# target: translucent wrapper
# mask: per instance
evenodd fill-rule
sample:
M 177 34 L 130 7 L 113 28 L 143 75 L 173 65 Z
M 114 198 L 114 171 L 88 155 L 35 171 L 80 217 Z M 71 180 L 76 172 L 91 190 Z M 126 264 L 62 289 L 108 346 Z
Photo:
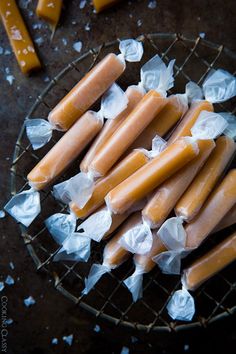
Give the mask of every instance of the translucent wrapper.
M 113 83 L 121 75 L 125 68 L 125 61 L 134 62 L 141 60 L 143 53 L 143 48 L 142 43 L 131 39 L 126 39 L 128 40 L 120 41 L 119 47 L 120 53 L 117 57 L 115 54 L 109 54 L 88 73 L 63 99 L 50 113 L 47 121 L 40 118 L 31 120 L 29 119 L 26 120 L 26 132 L 33 149 L 38 149 L 46 144 L 51 138 L 53 130 L 60 130 L 65 131 L 69 129 L 89 108 Z
M 72 201 L 81 209 L 86 205 L 92 196 L 96 185 L 96 178 L 88 172 L 88 173 L 81 172 L 68 180 L 54 186 L 54 196 L 58 199 L 65 203 Z M 144 149 L 138 149 L 143 155 L 145 160 L 145 156 L 149 159 L 151 159 L 158 155 L 166 146 L 166 142 L 161 137 L 157 136 L 153 138 L 152 150 L 148 151 Z M 132 173 L 134 169 L 135 160 L 135 155 L 132 160 L 127 159 L 127 169 L 129 164 L 133 166 L 131 172 Z M 117 185 L 111 182 L 112 176 L 111 177 L 110 182 L 108 177 L 103 178 L 111 185 Z M 116 181 L 119 181 L 118 175 L 119 173 L 119 166 L 117 166 Z M 140 163 L 140 156 L 136 156 L 138 166 Z M 114 170 L 111 174 L 115 175 L 115 167 Z M 123 163 L 121 161 L 120 165 Z
M 195 261 L 194 263 L 184 270 L 181 280 L 183 285 L 181 290 L 176 291 L 168 303 L 167 308 L 169 315 L 174 319 L 186 321 L 191 321 L 194 315 L 195 311 L 194 299 L 188 291 L 189 290 L 195 290 L 203 283 L 212 276 L 220 271 L 225 267 L 236 259 L 236 234 L 235 232 L 217 246 L 216 246 L 209 252 Z
M 93 264 L 91 268 L 88 276 L 85 280 L 85 287 L 82 294 L 88 294 L 88 293 L 105 273 L 109 273 L 111 270 L 116 268 L 122 264 L 129 257 L 130 253 L 122 247 L 119 243 L 119 241 L 123 234 L 136 225 L 140 222 L 140 213 L 138 212 L 129 217 L 129 218 L 120 228 L 119 230 L 107 244 L 104 249 L 103 258 L 103 264 Z
M 106 93 L 103 96 L 101 100 L 101 107 L 99 112 L 94 112 L 101 120 L 103 125 L 104 118 L 109 119 L 115 119 L 122 111 L 126 109 L 128 102 L 127 96 L 126 96 L 121 88 L 115 83 L 113 83 Z M 44 146 L 48 142 L 49 142 L 52 136 L 52 132 L 54 128 L 51 125 L 47 120 L 38 118 L 34 119 L 26 119 L 25 124 L 26 128 L 26 132 L 31 144 L 33 149 L 36 150 Z

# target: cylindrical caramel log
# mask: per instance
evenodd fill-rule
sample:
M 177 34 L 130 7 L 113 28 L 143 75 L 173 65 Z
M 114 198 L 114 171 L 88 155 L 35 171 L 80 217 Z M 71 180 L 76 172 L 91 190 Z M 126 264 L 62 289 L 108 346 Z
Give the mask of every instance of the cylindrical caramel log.
M 110 209 L 115 213 L 122 213 L 129 209 L 135 202 L 144 198 L 149 193 L 157 187 L 181 168 L 197 156 L 199 152 L 198 144 L 190 138 L 186 137 L 178 140 L 169 146 L 155 158 L 150 161 L 108 193 L 106 201 Z
M 161 110 L 165 105 L 167 101 L 167 99 L 159 94 L 155 90 L 151 90 L 146 94 L 135 108 L 122 123 L 119 127 L 119 129 L 115 131 L 106 144 L 104 144 L 95 157 L 90 166 L 90 170 L 103 177 L 110 169 L 119 159 L 123 154 L 135 140 L 155 117 Z
M 87 145 L 96 135 L 102 127 L 102 121 L 94 111 L 88 111 L 81 118 L 53 147 L 44 157 L 32 170 L 27 177 L 30 184 L 34 189 L 40 190 L 44 188 L 56 179 L 78 156 Z
M 181 216 L 188 222 L 189 222 L 196 216 L 199 211 L 216 184 L 222 174 L 232 158 L 234 154 L 236 149 L 236 145 L 232 139 L 226 136 L 222 136 L 216 140 L 216 147 L 210 156 L 208 160 L 202 169 L 184 194 L 178 202 L 175 208 L 176 215 Z
M 74 202 L 70 203 L 70 208 L 78 218 L 84 218 L 88 216 L 100 206 L 104 203 L 104 199 L 108 192 L 132 174 L 149 161 L 148 157 L 145 154 L 142 150 L 134 150 L 125 158 L 118 163 L 106 176 L 101 178 L 95 182 L 93 193 L 91 197 L 84 207 L 80 209 Z
M 226 228 L 230 226 L 235 224 L 236 222 L 236 203 L 230 210 L 223 218 L 218 224 L 214 230 L 214 232 L 217 232 Z
M 80 164 L 80 168 L 82 172 L 87 172 L 90 164 L 94 158 L 97 153 L 106 142 L 118 128 L 136 106 L 142 98 L 144 94 L 142 90 L 137 86 L 130 86 L 126 91 L 126 95 L 128 99 L 128 105 L 126 109 L 122 112 L 114 119 L 108 119 L 105 124 L 102 130 L 91 146 Z
M 20 67 L 21 71 L 25 74 L 29 73 L 42 67 L 37 55 L 35 51 L 34 46 L 27 29 L 23 20 L 16 4 L 15 0 L 0 0 L 0 15 L 1 19 L 6 31 L 16 58 Z
M 98 13 L 110 7 L 116 3 L 117 3 L 121 0 L 93 0 L 93 5 L 97 13 Z
M 82 78 L 74 87 L 56 106 L 50 113 L 48 117 L 49 121 L 55 129 L 65 131 L 69 129 L 77 119 L 81 117 L 84 112 L 88 110 L 93 103 L 101 96 L 122 73 L 125 69 L 125 63 L 120 60 L 117 55 L 110 53 Z
M 209 252 L 194 262 L 191 266 L 184 270 L 183 277 L 183 282 L 185 287 L 189 290 L 194 290 L 200 286 L 204 282 L 215 274 L 220 271 L 236 259 L 236 232 L 232 234 Z
M 208 111 L 213 112 L 213 105 L 207 101 L 196 101 L 191 104 L 190 108 L 184 116 L 177 127 L 176 128 L 168 141 L 168 144 L 170 144 L 177 140 L 179 138 L 185 136 L 191 136 L 191 129 L 195 123 L 199 115 L 202 111 Z
M 185 226 L 185 230 L 187 235 L 186 244 L 186 248 L 195 248 L 199 246 L 215 228 L 219 222 L 229 211 L 236 203 L 236 169 L 232 169 L 226 176 L 218 187 L 213 191 L 208 199 L 197 216 L 190 223 Z
M 179 171 L 167 180 L 155 191 L 153 196 L 142 211 L 142 214 L 145 220 L 153 227 L 160 227 L 174 207 L 181 196 L 188 187 L 209 156 L 211 152 L 214 148 L 215 144 L 213 140 L 203 140 L 198 142 L 199 150 L 199 155 L 193 160 L 186 165 Z
M 168 133 L 173 126 L 178 122 L 183 115 L 186 109 L 186 105 L 181 101 L 180 95 L 172 95 L 167 98 L 167 103 L 165 106 L 158 114 L 131 146 L 130 149 L 131 150 L 142 147 L 150 151 L 152 143 L 152 139 L 157 135 L 161 137 Z

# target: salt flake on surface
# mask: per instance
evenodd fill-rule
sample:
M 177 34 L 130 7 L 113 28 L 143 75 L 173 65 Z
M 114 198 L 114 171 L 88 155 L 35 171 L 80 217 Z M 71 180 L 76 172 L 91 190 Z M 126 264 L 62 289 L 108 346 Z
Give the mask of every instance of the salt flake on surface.
M 37 39 L 36 37 L 34 41 L 39 45 L 39 46 L 43 44 L 44 40 L 42 37 L 38 37 Z
M 67 44 L 68 43 L 66 38 L 62 38 L 62 41 L 63 43 L 65 47 Z
M 18 30 L 15 26 L 11 28 L 11 39 L 16 40 L 21 40 L 23 39 L 19 29 Z
M 13 285 L 15 282 L 13 278 L 9 275 L 8 275 L 5 281 L 6 284 L 9 285 Z
M 73 44 L 73 46 L 74 50 L 78 52 L 80 52 L 82 48 L 82 42 L 80 41 L 76 42 Z
M 4 218 L 6 214 L 5 213 L 3 210 L 0 210 L 0 218 Z
M 0 293 L 4 288 L 5 287 L 3 282 L 0 282 Z
M 98 333 L 99 331 L 100 333 L 101 329 L 99 325 L 97 323 L 94 328 L 94 331 Z
M 52 8 L 54 8 L 54 4 L 53 3 L 49 3 L 48 2 L 47 7 Z
M 86 31 L 90 31 L 90 25 L 91 24 L 87 23 L 84 28 L 85 28 Z
M 199 35 L 202 39 L 204 39 L 206 35 L 205 32 L 200 32 Z
M 7 74 L 6 79 L 9 83 L 11 85 L 12 85 L 14 80 L 15 80 L 15 77 L 12 75 L 8 75 Z
M 157 5 L 157 2 L 154 0 L 150 0 L 148 6 L 149 9 L 155 9 Z
M 83 9 L 84 8 L 86 4 L 86 0 L 81 0 L 80 3 L 79 7 L 81 8 L 79 9 Z
M 53 338 L 51 342 L 53 345 L 57 345 L 58 343 L 58 339 L 57 338 Z
M 10 267 L 13 271 L 15 268 L 14 263 L 11 261 L 9 264 Z
M 11 51 L 7 49 L 6 49 L 4 53 L 4 55 L 10 55 L 11 53 Z
M 124 346 L 123 347 L 120 354 L 129 354 L 129 348 Z
M 29 298 L 24 299 L 24 303 L 26 307 L 29 307 L 35 304 L 36 302 L 32 296 L 27 297 Z
M 4 322 L 4 324 L 9 325 L 11 325 L 13 323 L 13 319 L 9 318 L 10 319 L 6 319 Z
M 137 26 L 140 27 L 142 26 L 142 20 L 140 18 L 137 22 Z
M 73 339 L 73 334 L 70 335 L 66 336 L 64 336 L 62 337 L 63 341 L 65 341 L 70 347 L 72 345 Z

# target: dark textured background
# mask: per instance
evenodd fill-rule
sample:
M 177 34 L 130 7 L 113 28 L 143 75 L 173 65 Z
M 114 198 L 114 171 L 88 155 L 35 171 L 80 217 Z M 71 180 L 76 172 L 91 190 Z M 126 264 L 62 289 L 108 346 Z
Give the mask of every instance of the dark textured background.
M 46 85 L 45 78 L 53 76 L 78 55 L 72 47 L 73 43 L 79 40 L 83 43 L 82 52 L 105 41 L 109 41 L 118 37 L 135 37 L 142 33 L 161 32 L 180 32 L 194 38 L 201 32 L 206 33 L 206 39 L 222 44 L 235 51 L 235 19 L 236 11 L 235 0 L 218 1 L 194 0 L 190 1 L 184 0 L 157 0 L 157 7 L 152 10 L 148 8 L 149 0 L 137 1 L 127 1 L 99 15 L 94 14 L 88 0 L 83 10 L 79 8 L 80 0 L 64 1 L 64 8 L 61 23 L 51 44 L 50 42 L 50 31 L 44 23 L 38 20 L 34 14 L 36 1 L 30 1 L 27 9 L 21 10 L 34 38 L 43 37 L 43 44 L 38 47 L 40 56 L 46 68 L 40 73 L 29 78 L 23 77 L 19 70 L 13 54 L 0 56 L 0 116 L 1 120 L 0 139 L 0 175 L 1 179 L 0 210 L 9 196 L 9 175 L 10 161 L 17 135 L 25 115 L 35 98 Z M 75 307 L 55 290 L 48 277 L 35 272 L 33 263 L 25 248 L 17 226 L 14 221 L 7 217 L 0 221 L 0 281 L 10 274 L 15 278 L 15 285 L 6 287 L 1 295 L 8 295 L 8 316 L 15 321 L 9 326 L 8 345 L 8 353 L 22 354 L 63 353 L 120 353 L 122 347 L 127 346 L 131 353 L 228 353 L 235 353 L 236 341 L 236 323 L 235 318 L 216 323 L 205 330 L 166 335 L 159 334 L 149 335 L 142 335 L 117 328 L 108 323 L 99 323 L 102 330 L 98 333 L 92 331 L 97 321 L 92 316 Z M 4 30 L 0 25 L 0 46 L 5 49 L 10 49 Z M 30 295 L 36 299 L 36 305 L 30 308 L 23 306 L 23 299 Z M 62 341 L 62 336 L 74 333 L 74 341 L 71 348 Z M 7 81 L 5 69 L 8 67 L 15 80 L 11 86 Z M 59 339 L 59 345 L 51 346 L 51 340 L 54 336 Z M 139 339 L 135 344 L 131 344 L 131 334 Z M 43 24 L 41 29 L 33 29 L 32 24 Z M 15 269 L 11 270 L 9 266 L 10 261 L 14 262 Z M 89 22 L 90 32 L 84 29 Z M 68 45 L 63 45 L 62 38 L 66 39 Z M 137 21 L 142 23 L 138 26 Z

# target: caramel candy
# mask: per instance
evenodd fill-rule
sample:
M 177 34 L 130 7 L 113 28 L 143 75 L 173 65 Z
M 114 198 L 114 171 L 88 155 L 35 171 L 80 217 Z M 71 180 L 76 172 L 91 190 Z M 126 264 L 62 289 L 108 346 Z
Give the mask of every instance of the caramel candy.
M 170 145 L 156 157 L 150 161 L 108 193 L 106 200 L 108 207 L 115 213 L 122 213 L 129 209 L 135 202 L 144 198 L 149 193 L 184 166 L 198 155 L 199 151 L 198 144 L 190 138 L 186 137 L 178 140 L 174 143 Z
M 179 171 L 163 183 L 155 192 L 153 196 L 142 211 L 142 214 L 145 220 L 153 227 L 160 227 L 174 207 L 181 196 L 188 187 L 203 165 L 209 156 L 211 152 L 214 148 L 215 144 L 213 140 L 203 140 L 198 142 L 199 150 L 199 155 L 193 160 L 186 165 Z
M 194 180 L 190 186 L 178 202 L 175 208 L 176 215 L 181 216 L 185 219 L 185 221 L 189 222 L 196 216 L 199 211 L 216 184 L 235 153 L 236 145 L 232 139 L 226 136 L 222 136 L 216 140 L 216 147 L 210 156 L 208 160 L 202 169 Z
M 197 248 L 207 237 L 214 229 L 222 218 L 223 218 L 236 203 L 236 169 L 232 169 L 226 176 L 221 183 L 211 194 L 199 213 L 190 223 L 185 226 L 185 230 L 187 235 L 186 246 L 188 248 Z
M 41 64 L 35 50 L 34 46 L 24 22 L 22 17 L 16 4 L 15 0 L 0 0 L 0 15 L 4 26 L 8 36 L 13 50 L 21 70 L 25 75 L 33 71 L 41 68 Z
M 97 13 L 98 13 L 112 6 L 120 1 L 121 0 L 93 0 L 93 5 Z
M 102 127 L 102 121 L 94 111 L 88 111 L 81 118 L 67 133 L 62 136 L 62 137 L 44 157 L 33 169 L 27 176 L 30 185 L 35 189 L 40 190 L 44 188 L 54 181 L 78 156 L 82 151 L 96 135 Z
M 194 262 L 191 266 L 184 270 L 183 277 L 183 283 L 185 287 L 189 290 L 193 290 L 197 289 L 200 285 L 227 266 L 236 259 L 236 232 L 232 234 L 209 252 Z
M 219 223 L 216 227 L 214 231 L 215 232 L 217 232 L 226 228 L 230 226 L 235 224 L 236 222 L 236 203 L 230 210 Z
M 42 18 L 46 21 L 49 22 L 53 29 L 55 29 L 59 21 L 59 20 L 61 13 L 62 5 L 63 1 L 61 0 L 38 0 L 36 11 L 37 16 Z

